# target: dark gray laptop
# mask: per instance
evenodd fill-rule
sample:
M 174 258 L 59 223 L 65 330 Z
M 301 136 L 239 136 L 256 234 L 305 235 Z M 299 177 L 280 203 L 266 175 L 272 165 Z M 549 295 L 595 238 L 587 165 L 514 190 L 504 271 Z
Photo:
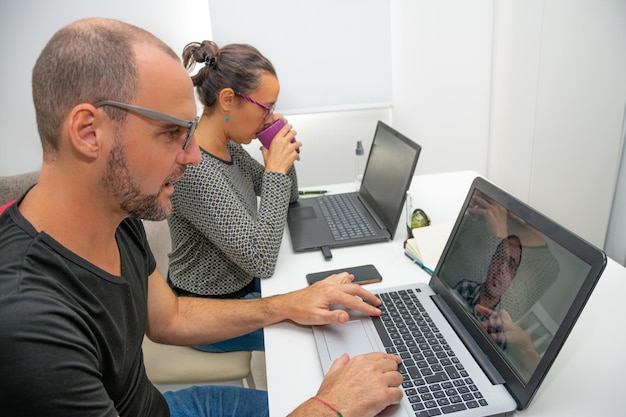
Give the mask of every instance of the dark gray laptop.
M 330 257 L 330 248 L 391 240 L 397 228 L 405 199 L 405 195 L 410 185 L 421 149 L 419 145 L 381 121 L 378 121 L 359 192 L 327 195 L 310 199 L 303 199 L 290 205 L 288 212 L 288 227 L 294 251 L 307 251 L 321 249 L 326 257 Z M 352 210 L 350 214 L 344 214 L 344 210 Z
M 374 291 L 384 302 L 382 318 L 372 318 L 350 311 L 351 321 L 344 325 L 314 326 L 313 330 L 323 370 L 327 372 L 333 360 L 345 353 L 352 355 L 374 351 L 394 352 L 404 359 L 400 369 L 404 376 L 404 397 L 400 405 L 389 407 L 382 416 L 430 416 L 434 415 L 475 416 L 509 415 L 528 406 L 564 343 L 606 265 L 606 257 L 603 252 L 482 178 L 477 178 L 473 182 L 441 257 L 428 285 L 418 283 Z

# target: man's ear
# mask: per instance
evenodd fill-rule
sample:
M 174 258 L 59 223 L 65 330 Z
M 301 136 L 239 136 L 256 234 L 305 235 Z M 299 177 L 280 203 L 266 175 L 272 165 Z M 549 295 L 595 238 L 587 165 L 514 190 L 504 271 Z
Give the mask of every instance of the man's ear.
M 101 137 L 104 118 L 92 104 L 80 104 L 73 108 L 68 117 L 67 127 L 70 144 L 75 151 L 87 158 L 95 158 L 100 154 L 102 147 Z
M 223 110 L 227 112 L 231 110 L 234 104 L 235 98 L 235 93 L 233 89 L 229 87 L 223 89 L 219 92 L 217 100 L 220 106 Z

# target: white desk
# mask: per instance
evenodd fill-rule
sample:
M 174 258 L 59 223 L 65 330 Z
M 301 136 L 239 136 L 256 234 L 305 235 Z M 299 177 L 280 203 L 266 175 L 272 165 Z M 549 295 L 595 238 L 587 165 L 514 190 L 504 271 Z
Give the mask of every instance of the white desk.
M 626 292 L 626 269 L 610 259 L 607 267 L 588 303 L 549 373 L 528 409 L 517 414 L 521 416 L 612 416 L 623 415 L 623 374 L 626 370 L 625 342 L 621 317 L 625 315 L 620 307 L 623 302 L 622 297 Z M 321 252 L 294 253 L 287 230 L 280 251 L 275 275 L 267 280 L 262 280 L 262 290 L 264 297 L 306 287 L 305 273 L 373 263 L 384 277 L 381 283 L 367 285 L 372 289 L 418 281 L 427 282 L 431 277 L 403 255 L 402 244 L 407 235 L 403 213 L 394 241 L 346 248 L 333 249 L 332 261 L 325 261 Z M 310 327 L 284 322 L 265 328 L 266 360 L 270 415 L 274 417 L 285 416 L 299 404 L 315 394 L 323 377 Z M 411 186 L 415 207 L 420 207 L 430 216 L 433 224 L 455 221 L 471 182 L 476 175 L 472 170 L 452 173 L 416 176 Z M 354 184 L 341 184 L 326 188 L 332 191 L 349 191 Z

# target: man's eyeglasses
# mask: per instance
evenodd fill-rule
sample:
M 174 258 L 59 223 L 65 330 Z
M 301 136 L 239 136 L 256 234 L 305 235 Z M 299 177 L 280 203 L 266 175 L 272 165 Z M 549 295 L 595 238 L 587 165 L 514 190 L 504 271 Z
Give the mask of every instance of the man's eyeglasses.
M 263 120 L 267 120 L 269 117 L 274 111 L 274 106 L 269 107 L 246 95 L 240 93 L 236 93 L 236 95 L 247 101 L 252 103 L 262 108 L 265 112 L 263 118 Z
M 97 108 L 104 106 L 111 106 L 136 113 L 155 121 L 162 121 L 186 128 L 187 132 L 181 148 L 186 149 L 198 125 L 199 117 L 197 116 L 194 120 L 189 121 L 149 109 L 116 101 L 104 100 L 96 103 L 93 105 Z

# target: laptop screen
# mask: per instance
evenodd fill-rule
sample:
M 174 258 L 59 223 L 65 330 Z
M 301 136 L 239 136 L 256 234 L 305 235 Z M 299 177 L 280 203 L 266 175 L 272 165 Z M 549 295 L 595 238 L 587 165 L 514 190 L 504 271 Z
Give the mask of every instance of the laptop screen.
M 411 182 L 415 169 L 421 148 L 420 146 L 385 124 L 379 121 L 375 133 L 359 193 L 363 198 L 375 211 L 385 226 L 393 237 L 404 203 L 404 199 Z
M 603 253 L 484 180 L 476 179 L 435 272 L 436 280 L 444 285 L 443 290 L 448 295 L 446 299 L 468 328 L 489 359 L 504 376 L 507 384 L 522 391 L 522 398 L 533 393 L 560 349 L 605 264 Z

